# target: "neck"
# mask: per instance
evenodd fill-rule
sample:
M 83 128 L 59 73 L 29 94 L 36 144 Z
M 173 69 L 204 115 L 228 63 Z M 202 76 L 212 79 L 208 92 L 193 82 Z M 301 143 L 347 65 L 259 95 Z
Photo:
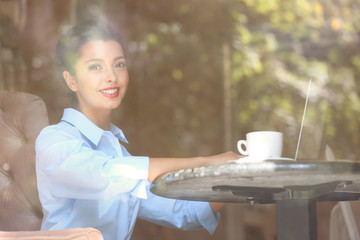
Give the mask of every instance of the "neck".
M 84 109 L 81 109 L 81 107 L 78 107 L 78 110 L 81 112 L 90 120 L 96 125 L 100 128 L 106 131 L 108 131 L 110 127 L 111 119 L 111 110 L 92 110 L 92 111 Z

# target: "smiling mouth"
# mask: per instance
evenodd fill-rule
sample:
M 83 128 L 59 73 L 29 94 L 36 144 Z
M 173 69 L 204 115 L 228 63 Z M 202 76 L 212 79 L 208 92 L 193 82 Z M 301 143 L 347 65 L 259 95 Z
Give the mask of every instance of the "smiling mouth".
M 110 89 L 106 89 L 100 90 L 100 94 L 101 92 L 104 96 L 109 97 L 111 98 L 116 97 L 119 95 L 119 88 L 112 88 Z
M 113 94 L 118 91 L 117 87 L 116 89 L 101 90 L 100 91 L 100 92 L 108 94 Z

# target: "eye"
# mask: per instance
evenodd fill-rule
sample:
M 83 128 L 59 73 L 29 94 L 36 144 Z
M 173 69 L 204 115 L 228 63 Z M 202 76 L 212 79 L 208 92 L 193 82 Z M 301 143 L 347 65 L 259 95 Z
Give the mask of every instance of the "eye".
M 91 65 L 87 68 L 90 70 L 100 70 L 103 68 L 98 64 L 94 64 L 92 65 Z
M 115 67 L 116 68 L 126 68 L 126 64 L 124 62 L 120 62 L 116 64 Z

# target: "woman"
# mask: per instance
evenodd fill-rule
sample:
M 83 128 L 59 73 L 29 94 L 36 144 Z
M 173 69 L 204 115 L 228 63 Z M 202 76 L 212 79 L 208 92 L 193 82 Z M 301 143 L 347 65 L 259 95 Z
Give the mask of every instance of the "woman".
M 149 190 L 149 184 L 159 175 L 170 171 L 193 167 L 220 164 L 230 160 L 239 159 L 239 155 L 231 152 L 209 157 L 184 158 L 184 159 L 131 156 L 119 141 L 127 142 L 123 132 L 111 123 L 111 112 L 121 104 L 127 89 L 129 78 L 123 48 L 119 38 L 105 22 L 89 22 L 74 27 L 61 37 L 57 46 L 57 62 L 62 76 L 70 90 L 75 93 L 77 101 L 76 109 L 71 108 L 65 109 L 62 119 L 58 124 L 49 126 L 42 130 L 36 142 L 36 166 L 39 195 L 44 214 L 42 230 L 47 230 L 82 227 L 94 227 L 101 231 L 105 240 L 130 239 L 137 217 L 166 226 L 190 230 L 204 228 L 213 233 L 217 225 L 219 216 L 218 212 L 225 204 L 215 203 L 197 202 L 168 199 L 153 195 Z

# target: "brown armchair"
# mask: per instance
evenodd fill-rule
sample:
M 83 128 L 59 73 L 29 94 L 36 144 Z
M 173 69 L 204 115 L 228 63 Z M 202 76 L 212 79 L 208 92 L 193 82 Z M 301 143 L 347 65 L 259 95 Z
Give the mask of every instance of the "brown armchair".
M 42 128 L 48 125 L 48 117 L 46 107 L 42 99 L 32 94 L 15 92 L 0 91 L 0 239 L 50 239 L 55 236 L 58 239 L 103 239 L 99 231 L 92 228 L 74 229 L 51 231 L 39 231 L 42 218 L 42 214 L 41 205 L 38 198 L 35 170 L 35 141 L 37 136 Z

